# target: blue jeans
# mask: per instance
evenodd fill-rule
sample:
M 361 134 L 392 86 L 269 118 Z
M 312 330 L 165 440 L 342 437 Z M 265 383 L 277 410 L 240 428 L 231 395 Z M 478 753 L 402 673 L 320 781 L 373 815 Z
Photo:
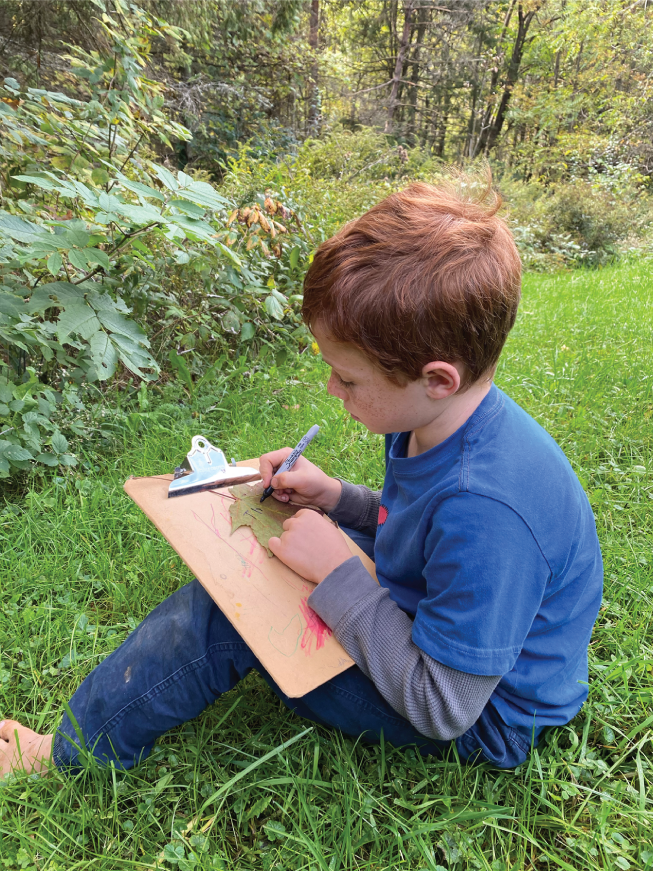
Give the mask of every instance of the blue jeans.
M 66 712 L 53 740 L 53 760 L 60 769 L 80 768 L 80 744 L 104 765 L 112 761 L 120 768 L 129 769 L 147 757 L 159 735 L 195 717 L 254 669 L 259 672 L 278 697 L 296 714 L 321 725 L 335 728 L 346 734 L 377 743 L 382 731 L 385 740 L 396 746 L 416 745 L 423 754 L 441 755 L 450 748 L 450 743 L 426 738 L 388 704 L 370 680 L 356 665 L 300 698 L 289 698 L 282 692 L 197 580 L 174 593 L 154 609 L 118 649 L 101 662 L 85 679 L 69 702 L 76 727 Z M 473 728 L 455 741 L 461 759 L 487 760 L 501 767 L 514 767 L 525 759 L 529 749 L 527 741 L 506 742 L 498 726 L 485 712 Z M 374 540 L 352 532 L 351 534 L 371 554 Z

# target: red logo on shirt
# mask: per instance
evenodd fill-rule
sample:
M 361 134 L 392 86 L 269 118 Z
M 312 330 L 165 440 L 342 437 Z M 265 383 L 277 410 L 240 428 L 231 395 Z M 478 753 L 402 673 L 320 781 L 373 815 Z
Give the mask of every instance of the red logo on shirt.
M 388 510 L 385 506 L 381 504 L 379 508 L 378 521 L 378 525 L 382 526 L 386 522 L 388 515 Z

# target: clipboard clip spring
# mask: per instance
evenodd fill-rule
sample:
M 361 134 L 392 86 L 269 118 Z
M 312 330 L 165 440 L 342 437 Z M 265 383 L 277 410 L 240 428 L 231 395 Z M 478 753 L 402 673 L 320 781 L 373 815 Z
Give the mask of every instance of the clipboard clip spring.
M 192 438 L 191 448 L 182 464 L 175 468 L 173 480 L 168 489 L 168 498 L 252 481 L 260 478 L 259 471 L 251 467 L 237 466 L 233 457 L 230 465 L 228 465 L 224 452 L 210 443 L 204 436 L 197 435 Z

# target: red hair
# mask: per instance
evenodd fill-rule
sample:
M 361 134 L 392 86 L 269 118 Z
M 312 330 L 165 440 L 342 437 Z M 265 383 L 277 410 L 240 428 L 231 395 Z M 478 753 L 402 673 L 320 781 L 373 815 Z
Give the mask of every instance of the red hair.
M 463 387 L 473 383 L 495 366 L 508 334 L 514 323 L 521 293 L 521 262 L 507 223 L 497 215 L 502 198 L 492 191 L 490 174 L 484 194 L 475 198 L 461 193 L 461 184 L 430 185 L 418 182 L 386 198 L 320 246 L 305 277 L 302 316 L 309 327 L 318 323 L 334 340 L 352 344 L 366 354 L 393 381 L 401 383 L 418 379 L 425 364 L 436 360 L 464 363 Z

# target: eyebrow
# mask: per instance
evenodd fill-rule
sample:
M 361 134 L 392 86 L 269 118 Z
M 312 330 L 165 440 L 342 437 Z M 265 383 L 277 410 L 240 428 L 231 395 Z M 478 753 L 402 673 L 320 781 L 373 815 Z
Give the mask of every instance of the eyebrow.
M 332 370 L 336 371 L 336 373 L 340 375 L 342 373 L 347 374 L 352 377 L 354 377 L 354 373 L 350 370 L 345 367 L 337 367 L 322 355 L 323 359 Z

